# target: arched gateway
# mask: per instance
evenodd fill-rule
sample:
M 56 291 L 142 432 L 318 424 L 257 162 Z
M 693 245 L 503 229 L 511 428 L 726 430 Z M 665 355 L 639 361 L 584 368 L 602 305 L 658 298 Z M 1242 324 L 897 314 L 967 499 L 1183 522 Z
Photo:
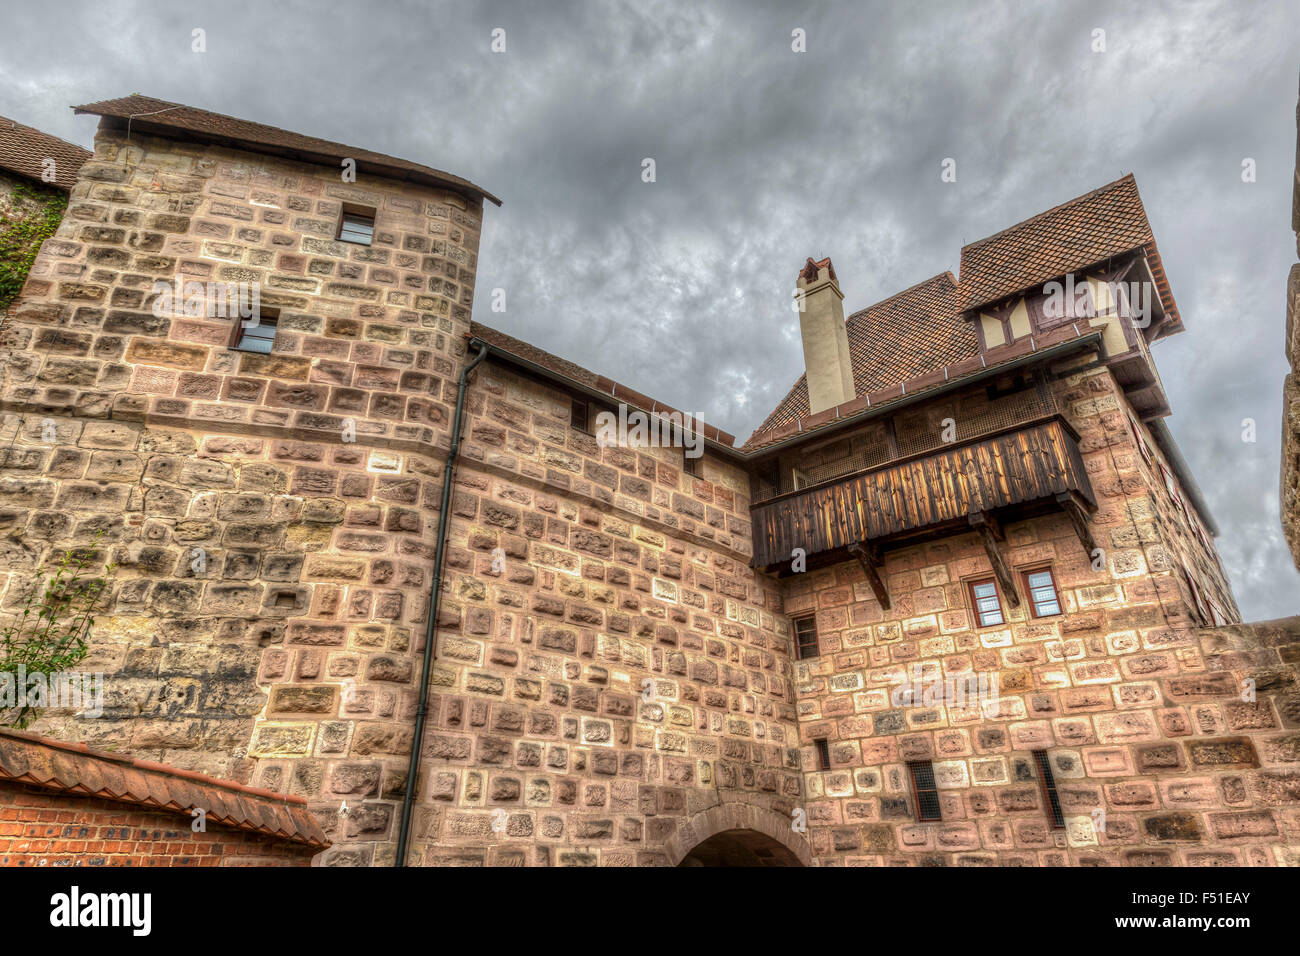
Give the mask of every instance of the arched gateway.
M 771 810 L 739 803 L 728 803 L 697 813 L 663 845 L 671 866 L 805 866 L 811 863 L 811 849 L 805 836 L 794 831 L 791 818 Z

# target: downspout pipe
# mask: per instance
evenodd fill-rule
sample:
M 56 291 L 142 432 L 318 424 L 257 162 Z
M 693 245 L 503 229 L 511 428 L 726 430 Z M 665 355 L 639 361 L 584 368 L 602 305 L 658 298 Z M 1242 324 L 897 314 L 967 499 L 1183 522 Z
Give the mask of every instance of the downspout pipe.
M 436 640 L 438 611 L 441 595 L 441 579 L 449 520 L 450 500 L 454 468 L 459 449 L 465 397 L 470 373 L 488 356 L 488 344 L 473 339 L 470 344 L 478 346 L 478 353 L 462 370 L 459 377 L 457 398 L 450 437 L 450 445 L 445 462 L 438 526 L 421 673 L 421 685 L 416 713 L 394 867 L 405 867 L 423 734 L 428 711 L 429 688 Z

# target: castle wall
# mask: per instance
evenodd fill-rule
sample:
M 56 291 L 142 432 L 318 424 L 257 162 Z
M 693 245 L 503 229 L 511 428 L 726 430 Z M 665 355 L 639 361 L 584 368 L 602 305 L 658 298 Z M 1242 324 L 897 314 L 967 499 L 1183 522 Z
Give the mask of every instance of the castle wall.
M 47 242 L 5 327 L 0 514 L 4 608 L 16 608 L 42 564 L 52 563 L 69 547 L 98 544 L 97 561 L 120 565 L 81 670 L 105 672 L 106 707 L 98 720 L 53 711 L 34 729 L 225 777 L 309 796 L 336 845 L 389 840 L 406 765 L 401 743 L 410 730 L 444 453 L 472 296 L 481 209 L 443 190 L 380 180 L 345 183 L 338 171 L 277 158 L 101 130 L 56 236 Z M 154 310 L 155 282 L 185 281 L 258 283 L 263 306 L 279 309 L 279 329 L 272 355 L 229 349 L 237 318 Z M 334 241 L 336 222 L 344 201 L 377 208 L 374 243 L 366 247 Z M 337 810 L 345 798 L 355 807 L 342 824 Z
M 1177 510 L 1153 500 L 1121 396 L 1106 368 L 1078 371 L 1056 383 L 1057 399 L 1080 434 L 1080 448 L 1100 507 L 1089 523 L 1106 565 L 1096 571 L 1065 516 L 1045 516 L 1005 525 L 1005 555 L 1013 570 L 1051 563 L 1065 613 L 1033 619 L 1024 594 L 1019 609 L 1003 604 L 1006 626 L 978 628 L 963 581 L 990 574 L 988 558 L 975 534 L 960 535 L 886 553 L 885 577 L 893 607 L 882 611 L 856 561 L 783 579 L 787 613 L 815 612 L 822 656 L 796 663 L 800 735 L 808 795 L 809 838 L 822 865 L 1013 864 L 1282 864 L 1300 860 L 1300 793 L 1294 692 L 1295 628 L 1264 643 L 1246 627 L 1201 630 L 1194 605 L 1175 568 L 1186 533 L 1171 529 Z M 997 673 L 997 702 L 893 699 L 892 692 L 919 667 L 924 678 Z M 907 761 L 932 760 L 943 821 L 919 822 Z M 1032 750 L 1048 751 L 1066 826 L 1055 830 L 1033 757 Z M 830 770 L 819 770 L 816 739 L 829 741 Z M 1242 699 L 1247 676 L 1258 683 L 1253 701 Z M 1237 635 L 1230 652 L 1222 634 Z

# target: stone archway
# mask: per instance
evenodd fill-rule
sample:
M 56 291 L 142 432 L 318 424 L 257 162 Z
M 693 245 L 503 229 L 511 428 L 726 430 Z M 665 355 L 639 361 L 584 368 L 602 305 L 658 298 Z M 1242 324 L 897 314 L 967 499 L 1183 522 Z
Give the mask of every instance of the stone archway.
M 664 843 L 669 865 L 700 866 L 808 866 L 812 860 L 811 848 L 805 836 L 794 831 L 790 817 L 762 807 L 732 802 L 713 807 L 696 814 L 681 825 L 675 834 Z
M 717 833 L 696 845 L 679 863 L 678 867 L 776 867 L 799 866 L 804 865 L 792 851 L 771 837 L 753 830 L 737 829 Z

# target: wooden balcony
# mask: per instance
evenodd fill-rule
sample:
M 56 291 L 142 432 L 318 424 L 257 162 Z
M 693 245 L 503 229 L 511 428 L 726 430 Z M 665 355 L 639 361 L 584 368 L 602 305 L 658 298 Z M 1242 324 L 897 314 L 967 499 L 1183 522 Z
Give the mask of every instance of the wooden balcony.
M 976 439 L 935 448 L 758 502 L 751 507 L 755 567 L 767 570 L 789 569 L 795 548 L 803 548 L 810 566 L 855 555 L 868 569 L 879 566 L 879 547 L 941 534 L 975 531 L 983 535 L 996 571 L 1000 558 L 996 545 L 1000 521 L 1056 509 L 1068 512 L 1087 551 L 1092 550 L 1085 514 L 1096 506 L 1072 426 L 1054 413 Z

